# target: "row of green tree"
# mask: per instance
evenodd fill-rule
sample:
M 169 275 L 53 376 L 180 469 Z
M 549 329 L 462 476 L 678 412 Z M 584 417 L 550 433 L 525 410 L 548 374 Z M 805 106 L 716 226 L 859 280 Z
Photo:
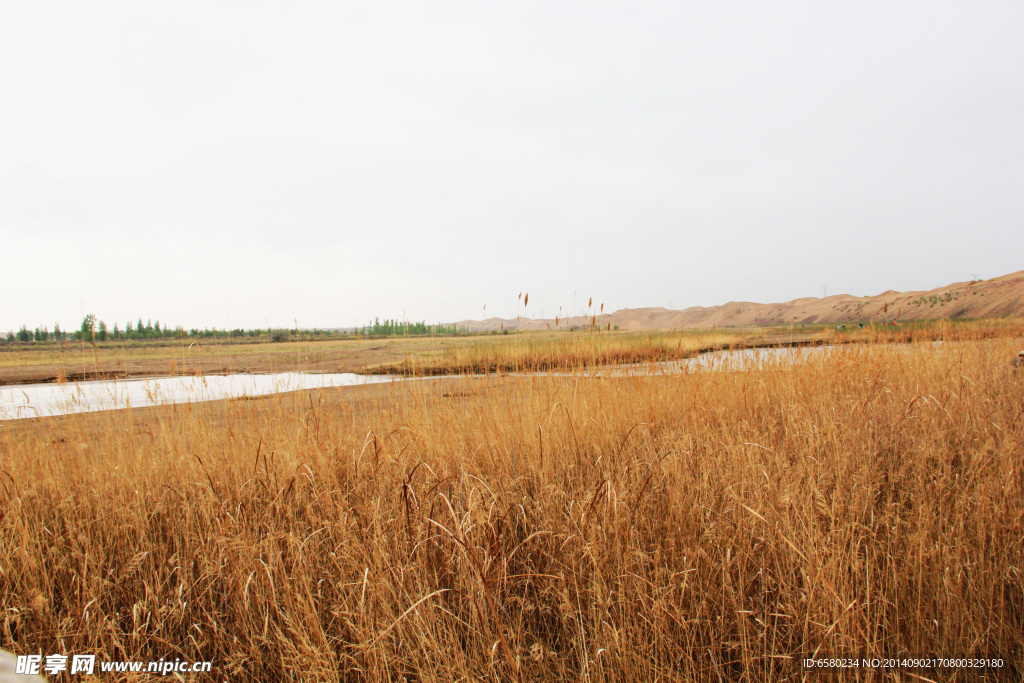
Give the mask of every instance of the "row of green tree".
M 128 321 L 122 329 L 116 322 L 112 326 L 90 314 L 84 318 L 79 329 L 71 332 L 61 329 L 60 324 L 55 324 L 52 331 L 46 326 L 40 326 L 30 330 L 24 325 L 16 332 L 7 332 L 6 342 L 82 341 L 132 340 L 139 339 L 180 338 L 186 337 L 203 338 L 254 337 L 278 335 L 282 330 L 264 329 L 197 329 L 185 330 L 180 326 L 161 326 L 160 322 L 149 319 L 144 323 L 141 318 L 136 322 Z M 306 335 L 320 334 L 317 330 Z M 286 336 L 290 335 L 290 331 L 284 330 Z
M 383 337 L 396 336 L 427 335 L 457 335 L 466 333 L 466 329 L 461 329 L 455 324 L 437 324 L 429 325 L 424 321 L 416 322 L 395 320 L 393 319 L 380 321 L 377 317 L 374 322 L 361 328 L 359 333 L 364 336 L 379 336 Z
M 352 336 L 352 333 L 329 332 L 321 330 L 277 329 L 223 329 L 213 328 L 184 330 L 181 326 L 161 326 L 159 321 L 147 320 L 144 324 L 141 318 L 135 323 L 129 321 L 122 329 L 116 321 L 112 327 L 92 314 L 84 317 L 79 329 L 72 332 L 62 330 L 59 324 L 55 324 L 52 331 L 46 326 L 40 326 L 30 330 L 24 325 L 16 332 L 8 332 L 6 342 L 95 341 L 176 338 L 247 338 L 269 337 L 275 341 L 284 341 L 291 338 L 305 339 Z M 469 333 L 454 324 L 441 324 L 429 325 L 424 321 L 416 322 L 393 320 L 377 320 L 355 331 L 355 335 L 379 337 L 423 335 L 456 335 Z
M 62 330 L 59 324 L 55 324 L 52 332 L 47 326 L 40 326 L 30 330 L 24 325 L 16 332 L 7 332 L 7 342 L 37 342 L 74 340 L 105 341 L 109 339 L 128 339 L 178 337 L 187 334 L 180 326 L 173 328 L 167 326 L 161 327 L 159 321 L 154 322 L 150 319 L 144 324 L 141 318 L 135 323 L 129 321 L 122 330 L 116 322 L 111 328 L 105 321 L 97 319 L 95 315 L 90 314 L 84 318 L 79 329 L 72 332 Z

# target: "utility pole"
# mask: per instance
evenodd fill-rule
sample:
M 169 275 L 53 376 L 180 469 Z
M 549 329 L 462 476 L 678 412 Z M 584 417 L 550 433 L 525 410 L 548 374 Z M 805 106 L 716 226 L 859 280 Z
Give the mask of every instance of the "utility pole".
M 827 298 L 827 290 L 829 285 L 827 284 L 822 284 L 823 291 L 823 295 L 822 299 Z

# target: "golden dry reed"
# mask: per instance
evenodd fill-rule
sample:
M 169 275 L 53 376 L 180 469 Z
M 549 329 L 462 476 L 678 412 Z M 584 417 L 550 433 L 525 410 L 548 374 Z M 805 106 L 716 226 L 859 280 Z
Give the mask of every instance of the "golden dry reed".
M 540 334 L 532 333 L 510 339 L 485 337 L 446 344 L 439 352 L 410 353 L 401 361 L 374 365 L 363 371 L 371 374 L 428 375 L 504 372 L 534 372 L 552 369 L 582 368 L 602 365 L 665 361 L 690 357 L 701 352 L 743 344 L 751 335 L 700 333 L 682 334 L 658 333 L 606 334 Z
M 836 326 L 831 325 L 736 328 L 718 331 L 700 329 L 648 332 L 605 332 L 592 329 L 580 334 L 552 333 L 531 333 L 510 337 L 481 337 L 443 341 L 440 350 L 405 349 L 403 360 L 371 365 L 361 371 L 368 374 L 392 374 L 409 376 L 522 372 L 580 368 L 604 365 L 668 361 L 688 358 L 712 351 L 725 349 L 847 344 L 852 343 L 907 343 L 919 341 L 980 339 L 1020 335 L 1024 330 L 1024 322 L 1007 319 L 992 321 L 934 321 L 897 325 L 869 324 L 862 327 L 855 324 Z
M 1019 668 L 1024 643 L 1024 374 L 1008 364 L 1024 342 L 1016 337 L 905 346 L 848 345 L 827 351 L 802 351 L 798 362 L 767 359 L 729 371 L 646 374 L 625 377 L 527 376 L 405 381 L 376 387 L 9 423 L 0 428 L 0 595 L 4 609 L 0 646 L 19 652 L 97 653 L 103 658 L 213 660 L 213 680 L 287 681 L 496 680 L 807 681 L 799 659 L 811 655 L 998 655 Z M 970 680 L 969 671 L 948 672 L 898 680 Z M 846 671 L 836 680 L 879 680 L 880 671 Z

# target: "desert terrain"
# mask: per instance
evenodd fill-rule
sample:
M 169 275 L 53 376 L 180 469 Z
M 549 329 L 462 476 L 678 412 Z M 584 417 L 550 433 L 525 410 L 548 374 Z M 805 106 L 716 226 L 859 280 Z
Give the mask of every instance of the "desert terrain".
M 462 320 L 458 324 L 472 331 L 515 330 L 541 330 L 589 326 L 626 330 L 775 326 L 959 319 L 1024 317 L 1024 270 L 1006 275 L 988 280 L 960 282 L 926 291 L 899 292 L 890 290 L 873 296 L 857 296 L 838 294 L 822 298 L 808 297 L 782 303 L 731 302 L 719 306 L 693 307 L 682 310 L 659 308 L 623 309 L 608 314 L 594 310 L 593 315 L 553 319 L 538 319 L 526 317 L 506 319 L 492 318 L 481 321 Z

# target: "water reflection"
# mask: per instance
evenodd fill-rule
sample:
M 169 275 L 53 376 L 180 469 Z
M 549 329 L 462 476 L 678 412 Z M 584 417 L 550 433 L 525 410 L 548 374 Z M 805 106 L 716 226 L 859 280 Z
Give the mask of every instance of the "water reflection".
M 61 384 L 51 383 L 0 387 L 0 419 L 15 419 L 82 412 L 266 395 L 296 390 L 348 386 L 393 381 L 391 376 L 364 376 L 351 373 L 313 374 L 289 373 L 193 376 L 87 381 Z

